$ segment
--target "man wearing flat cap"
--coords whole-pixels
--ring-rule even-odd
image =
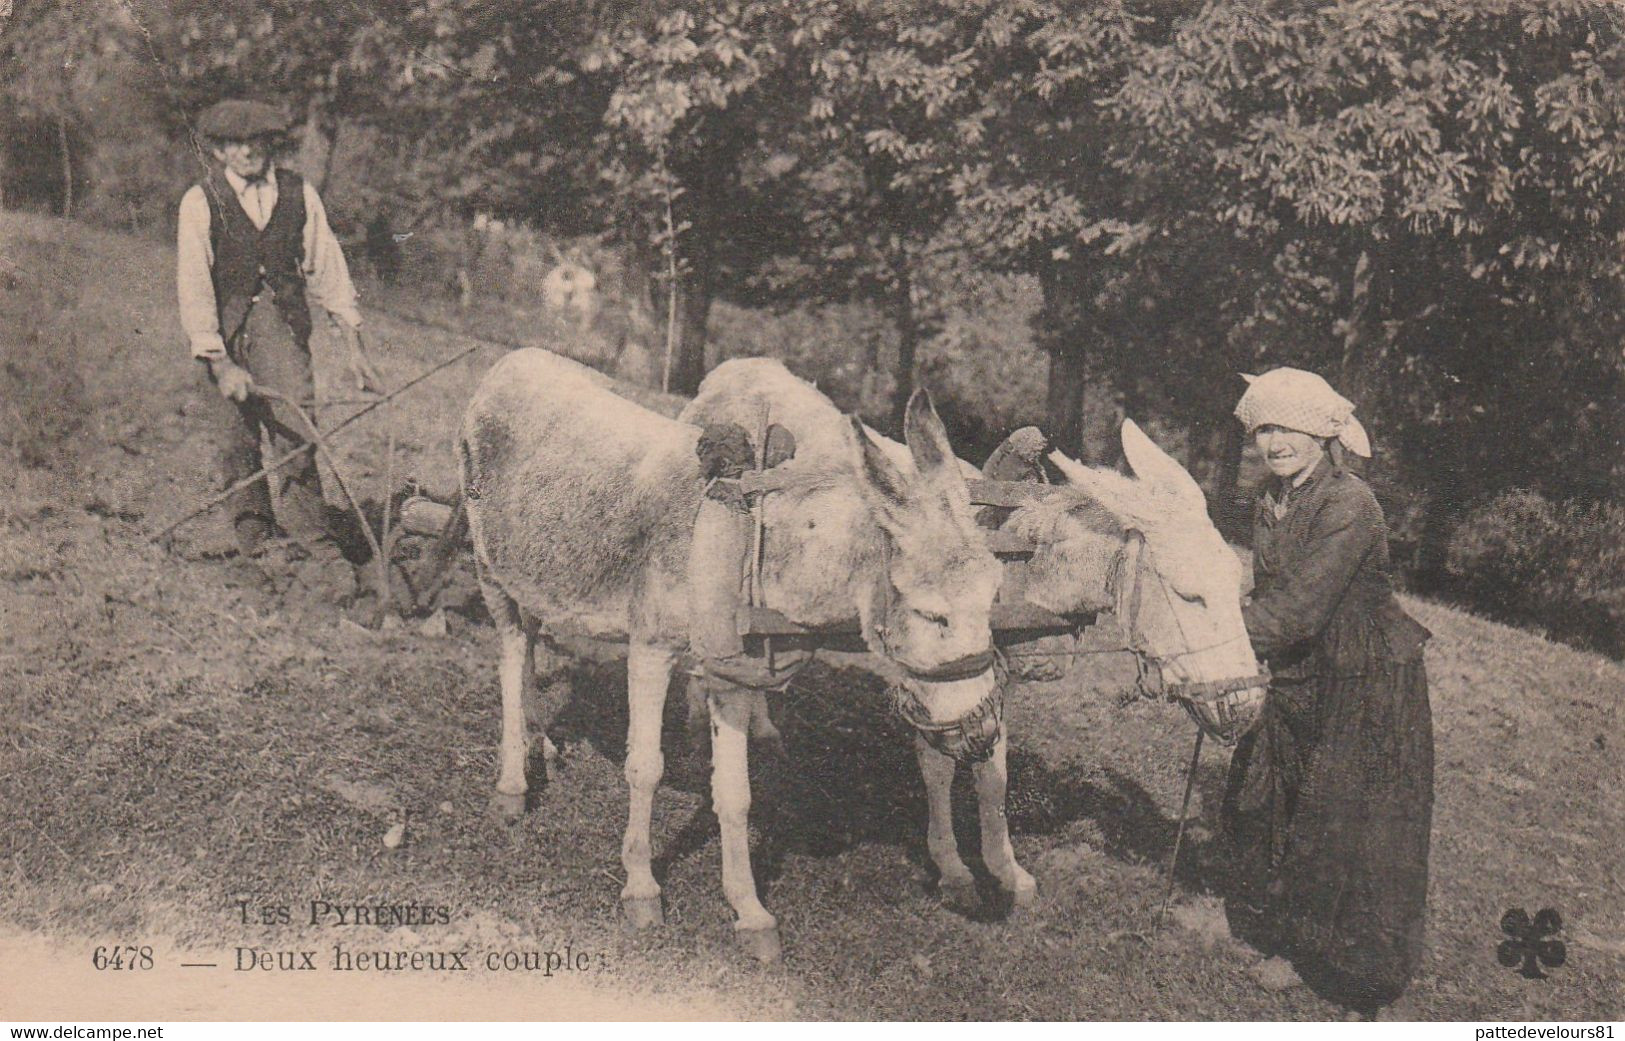
[[[196,129],[217,163],[180,203],[177,246],[179,314],[193,357],[204,365],[211,385],[207,415],[216,437],[223,488],[253,474],[266,462],[309,440],[310,431],[289,400],[314,417],[310,303],[320,304],[336,323],[347,346],[349,365],[360,389],[377,392],[382,386],[366,352],[354,286],[316,190],[296,174],[273,164],[274,153],[285,143],[288,120],[278,108],[252,99],[220,101],[202,114]],[[292,579],[322,599],[343,599],[353,588],[353,576],[330,533],[313,450],[283,468],[281,492],[274,511],[269,483],[257,480],[225,502],[240,556],[262,575],[274,569],[269,548],[285,549]],[[275,543],[278,523],[290,540]],[[268,441],[272,455],[262,456],[262,438]]]

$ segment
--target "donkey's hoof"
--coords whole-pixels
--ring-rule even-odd
[[[518,820],[523,816],[525,811],[526,797],[524,793],[510,794],[497,791],[492,794],[492,809],[503,819],[510,822]]]
[[[981,899],[976,885],[973,880],[968,879],[963,881],[944,881],[939,886],[939,894],[942,904],[951,910],[964,915],[973,915],[980,911]]]
[[[1031,908],[1037,902],[1037,888],[1036,883],[1028,881],[1012,889],[1005,890],[1011,900],[1013,908],[1018,910]]]
[[[623,911],[627,925],[634,930],[643,930],[659,926],[665,922],[660,896],[652,897],[622,897]]]
[[[761,929],[735,929],[736,942],[742,950],[758,961],[765,963],[776,963],[782,959],[782,947],[778,928],[775,926]]]

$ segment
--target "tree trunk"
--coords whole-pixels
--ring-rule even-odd
[[[1113,381],[1117,386],[1117,395],[1121,410],[1123,420],[1132,419],[1144,428],[1151,411],[1146,405],[1145,396],[1142,392],[1138,374],[1133,371],[1124,371],[1126,367],[1120,360],[1114,368],[1118,377]],[[1116,351],[1122,352],[1124,343],[1133,343],[1120,339],[1111,345]],[[1121,451],[1113,454],[1121,460]],[[1108,358],[1107,365],[1112,364]],[[1121,360],[1121,352],[1117,357]]]
[[[1210,491],[1210,516],[1222,534],[1231,541],[1244,542],[1250,539],[1250,512],[1246,503],[1240,501],[1239,477],[1246,436],[1239,423],[1234,422],[1233,417],[1226,415],[1227,423],[1219,428],[1216,436],[1217,450]]]
[[[912,294],[912,280],[905,270],[899,275],[892,299],[893,318],[898,337],[898,357],[891,412],[891,433],[896,436],[902,436],[907,404],[913,392],[919,333]]]
[[[1045,432],[1052,446],[1081,461],[1088,462],[1084,441],[1084,408],[1088,357],[1075,293],[1067,291],[1069,284],[1059,264],[1044,262],[1038,269],[1042,301],[1034,336],[1049,356],[1045,420]]]
[[[713,297],[709,250],[703,244],[696,247],[697,237],[688,239],[691,248],[687,254],[688,270],[680,274],[677,302],[677,325],[678,335],[673,358],[670,385],[670,393],[691,397],[696,394],[706,373],[705,357],[708,329],[708,319]]]
[[[1462,490],[1452,473],[1436,471],[1433,476],[1437,480],[1425,509],[1412,569],[1411,578],[1417,593],[1444,593],[1449,591],[1450,581],[1446,565],[1451,537],[1466,509]]]
[[[335,124],[332,135],[322,135],[325,146],[325,154],[317,189],[319,195],[325,197],[334,166],[339,141],[343,126],[342,122]]]
[[[880,338],[874,335],[870,335],[866,336],[862,346],[863,374],[866,381],[870,379],[880,371]]]
[[[649,242],[647,233],[640,229],[627,235],[619,254],[620,261],[621,291],[625,299],[633,302],[646,311],[663,314],[665,309],[661,291],[661,279],[657,274],[663,260]]]
[[[1050,351],[1045,430],[1052,446],[1081,461],[1087,461],[1083,438],[1083,407],[1087,374],[1086,357],[1083,352],[1055,344]]]
[[[72,219],[74,195],[72,156],[65,117],[57,116],[57,125],[62,165],[63,198],[62,217]]]
[[[1369,431],[1379,428],[1383,417],[1382,387],[1385,381],[1383,366],[1388,350],[1381,328],[1386,291],[1389,279],[1382,250],[1362,249],[1356,259],[1351,279],[1349,313],[1343,324],[1343,339],[1337,386],[1340,393],[1356,404],[1357,413]],[[1356,472],[1364,475],[1363,463],[1351,463]]]
[[[1363,349],[1371,338],[1368,331],[1368,318],[1371,302],[1372,263],[1369,251],[1362,250],[1357,259],[1351,281],[1350,311],[1345,321],[1339,380],[1349,393],[1357,389],[1355,385],[1359,380]]]
[[[325,198],[334,163],[338,129],[336,124],[330,134],[318,103],[313,98],[307,105],[305,118],[299,126],[294,161],[320,195]]]

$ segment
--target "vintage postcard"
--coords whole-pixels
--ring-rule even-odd
[[[7,0],[0,19],[0,1018],[11,1023],[633,1020],[1565,1023],[1607,1039],[1625,1012],[1625,724],[1625,401],[1625,14],[1605,2],[820,3],[218,2]]]

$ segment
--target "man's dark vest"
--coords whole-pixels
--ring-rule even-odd
[[[277,309],[300,345],[308,345],[312,325],[306,300],[302,267],[306,214],[302,179],[297,174],[276,169],[278,198],[264,230],[256,228],[221,170],[214,171],[203,186],[210,211],[210,234],[214,260],[211,273],[223,335],[229,343],[242,326],[255,295],[266,285],[274,291]]]

